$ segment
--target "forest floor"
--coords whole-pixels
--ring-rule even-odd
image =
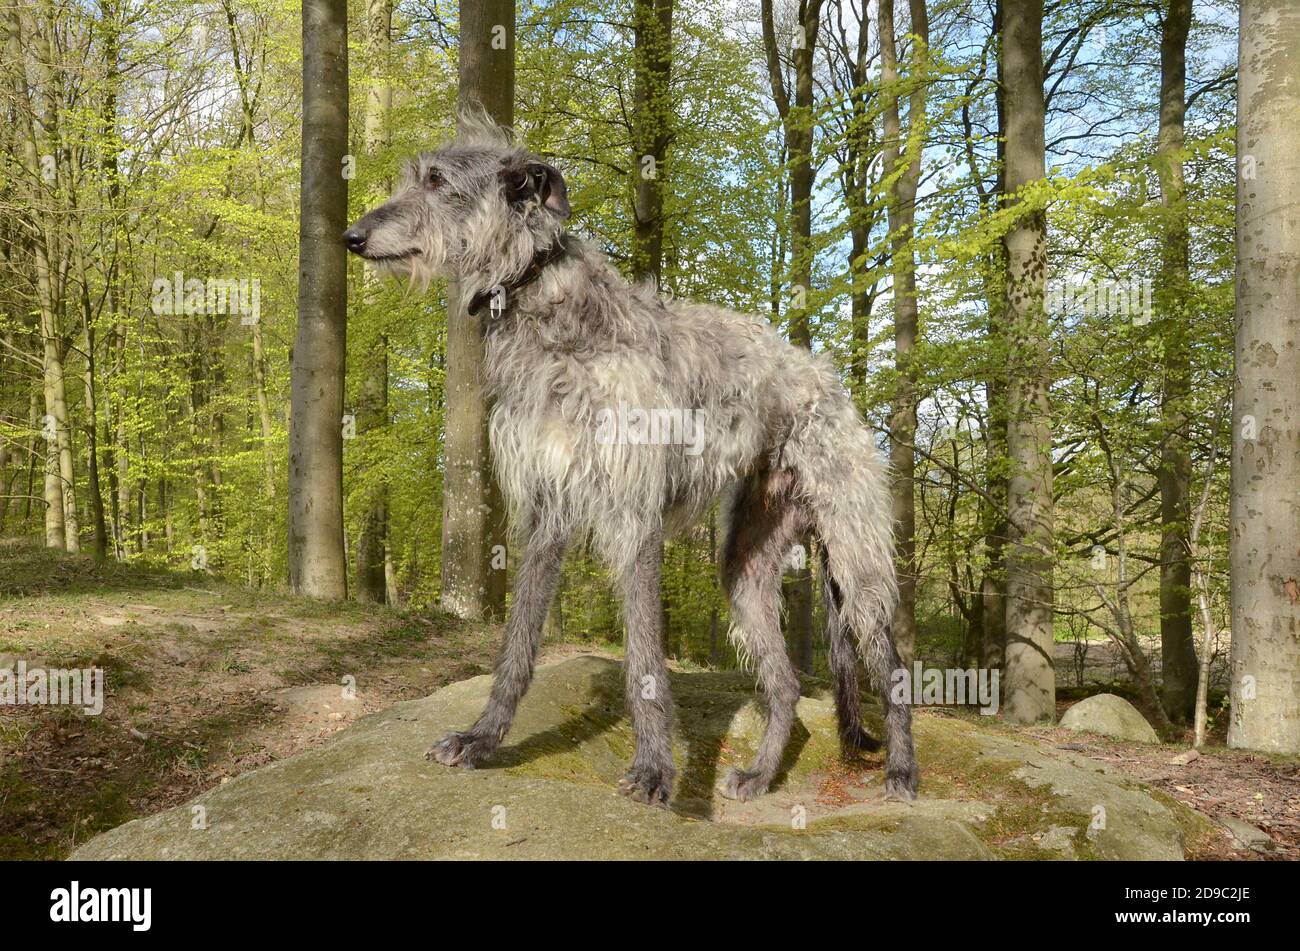
[[[165,572],[59,554],[23,543],[0,543],[0,669],[25,659],[28,668],[104,669],[107,682],[103,714],[88,717],[74,707],[0,706],[0,858],[58,858],[100,831],[179,803],[242,772],[324,742],[358,717],[490,669],[498,632],[438,614],[405,614],[368,604],[323,604],[273,591],[258,592],[197,573]]]
[[[59,858],[100,831],[180,803],[247,770],[323,743],[358,717],[489,670],[499,631],[434,613],[401,612],[363,604],[323,604],[273,591],[254,591],[203,575],[97,563],[19,542],[0,542],[0,669],[25,661],[28,667],[103,668],[108,679],[103,714],[89,717],[72,707],[0,706],[0,858]],[[1300,763],[1212,746],[1184,766],[1173,761],[1186,747],[1124,743],[1052,728],[1016,731],[1041,743],[1081,750],[1220,821],[1241,820],[1268,832],[1272,847],[1257,851],[1236,847],[1226,834],[1194,858],[1300,858]],[[547,645],[548,657],[572,652],[571,645]],[[948,714],[921,709],[919,716]]]

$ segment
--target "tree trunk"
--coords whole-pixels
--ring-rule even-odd
[[[75,199],[70,214],[70,240],[73,264],[76,270],[79,289],[79,301],[82,317],[83,375],[87,468],[87,489],[90,497],[93,534],[93,555],[98,561],[106,560],[108,537],[102,489],[99,478],[98,449],[98,425],[95,317],[89,285],[89,270],[81,236],[81,225]]]
[[[1097,430],[1099,447],[1106,460],[1111,496],[1111,514],[1114,526],[1117,561],[1117,573],[1113,599],[1107,596],[1105,588],[1099,583],[1094,586],[1100,600],[1108,607],[1113,617],[1114,625],[1111,635],[1120,649],[1132,680],[1145,705],[1151,709],[1157,720],[1155,731],[1167,740],[1172,738],[1174,730],[1160,703],[1150,665],[1133,623],[1130,592],[1134,584],[1129,567],[1127,521],[1130,499],[1124,476],[1117,462],[1098,407],[1092,413]]]
[[[367,500],[356,548],[356,595],[359,600],[384,604],[387,598],[386,557],[388,542],[388,496],[386,484],[374,487]],[[387,357],[387,336],[379,334],[374,348],[365,354],[365,369],[358,401],[357,425],[358,433],[374,435],[386,428],[388,420],[387,391],[388,362]]]
[[[671,77],[673,0],[634,0],[635,68],[632,171],[633,179],[633,238],[631,260],[633,279],[639,281],[652,277],[658,286],[661,281],[664,230],[662,176],[671,132]]]
[[[246,53],[241,46],[235,11],[230,0],[221,0],[226,16],[232,58],[239,90],[243,123],[240,138],[254,154],[255,199],[259,212],[266,213],[266,185],[263,172],[262,153],[257,149],[256,134],[254,58],[251,52]],[[263,330],[259,314],[251,325],[251,366],[260,427],[264,485],[267,498],[274,498],[276,490],[273,430],[267,385],[266,361]]]
[[[1300,348],[1300,216],[1295,205],[1300,192],[1300,20],[1300,8],[1291,0],[1243,0],[1240,9],[1238,103],[1237,261],[1234,426],[1230,518],[1231,537],[1232,651],[1230,746],[1293,754],[1300,753],[1300,598],[1300,442]]]
[[[51,313],[46,339],[53,344],[54,356],[47,353],[46,360],[51,386],[52,402],[46,407],[54,422],[57,456],[57,477],[61,487],[64,515],[64,547],[70,552],[80,552],[80,535],[78,514],[76,506],[74,452],[66,393],[65,354],[57,309]]]
[[[43,361],[43,389],[45,410],[42,429],[46,444],[44,476],[45,534],[47,547],[67,549],[69,533],[66,518],[65,484],[61,476],[61,449],[59,435],[60,420],[66,420],[66,405],[64,397],[63,368],[56,337],[57,330],[53,329],[56,317],[42,305],[41,326]],[[49,267],[38,262],[37,268]]]
[[[4,525],[9,503],[9,497],[12,493],[11,484],[12,480],[6,477],[6,472],[10,459],[9,444],[0,438],[0,537],[4,536]],[[0,355],[0,405],[3,405],[5,375],[4,358]],[[10,343],[13,335],[6,335],[6,343]]]
[[[104,57],[107,71],[104,82],[105,93],[100,110],[100,133],[103,143],[101,170],[105,183],[113,226],[110,246],[106,249],[104,313],[113,321],[106,351],[108,373],[102,395],[104,423],[104,467],[107,473],[109,498],[108,518],[116,559],[124,559],[126,554],[122,483],[124,479],[127,448],[124,434],[115,432],[116,421],[120,420],[122,407],[114,401],[112,379],[123,379],[121,362],[126,332],[118,307],[122,300],[119,285],[120,204],[121,192],[119,179],[118,158],[122,148],[117,125],[117,106],[121,85],[119,58],[121,45],[122,11],[118,0],[99,0],[99,29],[103,33]]]
[[[1006,338],[1003,325],[1006,290],[1005,248],[999,244],[992,246],[985,265],[984,290],[987,308],[985,389],[987,404],[987,432],[984,469],[986,489],[989,497],[982,506],[985,564],[980,581],[981,653],[976,663],[990,669],[1001,669],[1004,665],[1006,641],[1006,575],[1005,550],[1009,529],[1005,511],[1007,494]],[[981,208],[986,215],[996,212],[1005,201],[1005,133],[1006,123],[1002,77],[1002,59],[999,55],[996,62],[995,102],[998,134],[995,185],[991,190],[984,188],[978,175],[974,179],[978,190]],[[991,28],[994,38],[1001,35],[1002,1],[996,0]],[[965,144],[971,168],[976,167],[972,129],[967,119]]]
[[[47,371],[50,375],[53,400],[46,412],[53,418],[57,447],[57,466],[63,501],[65,538],[64,547],[73,553],[80,550],[79,520],[76,499],[75,461],[71,422],[66,393],[66,359],[71,343],[63,337],[62,324],[64,287],[70,263],[67,259],[62,229],[66,226],[71,232],[71,221],[68,215],[59,215],[56,219],[47,221],[44,231],[44,244],[50,270],[50,309],[48,315],[48,333],[44,333],[45,339],[53,342],[54,356],[47,358]],[[72,188],[71,154],[60,147],[61,103],[57,76],[62,74],[61,65],[55,58],[56,47],[52,39],[58,16],[53,0],[47,0],[42,6],[43,28],[34,28],[31,40],[35,48],[36,88],[44,91],[44,113],[39,122],[47,137],[41,155],[52,154],[55,160],[54,197],[60,202],[65,191]]]
[[[264,487],[268,498],[273,498],[276,493],[276,486],[274,460],[274,451],[272,446],[273,430],[269,399],[267,388],[266,361],[262,325],[260,319],[251,326],[252,347],[251,358],[263,453]]]
[[[1205,741],[1208,719],[1207,712],[1208,690],[1212,660],[1218,632],[1211,602],[1208,553],[1203,549],[1200,540],[1214,479],[1218,445],[1218,428],[1216,425],[1210,456],[1206,468],[1201,498],[1190,527],[1188,549],[1202,627],[1201,652],[1198,660],[1194,715],[1194,747],[1199,748]]]
[[[1191,317],[1188,281],[1189,242],[1182,153],[1184,139],[1185,93],[1185,49],[1192,16],[1192,0],[1170,0],[1165,12],[1161,46],[1161,77],[1158,143],[1155,162],[1161,188],[1163,225],[1161,265],[1155,294],[1159,311],[1158,330],[1163,340],[1164,368],[1161,404],[1161,464],[1159,475],[1161,518],[1160,626],[1162,661],[1161,703],[1170,719],[1182,723],[1192,718],[1195,704],[1197,663],[1192,631],[1191,572],[1188,547],[1191,463],[1186,432],[1190,376],[1189,346]]]
[[[88,485],[92,506],[94,537],[94,558],[101,561],[107,559],[108,535],[104,503],[99,474],[97,429],[98,417],[96,397],[97,390],[95,353],[96,339],[88,308],[88,294],[83,304],[87,305],[86,322],[84,327],[85,365],[84,374],[88,475]]]
[[[10,500],[22,468],[16,466],[12,474],[6,472],[13,457],[8,437],[0,436],[0,538],[4,537],[4,528]],[[0,352],[0,407],[4,406],[10,395],[7,382],[13,378],[7,371],[8,358],[5,354],[17,350],[12,330],[7,330],[3,336],[3,352]],[[16,430],[18,420],[16,415],[10,419],[0,410],[0,425],[13,423]],[[8,253],[0,250],[0,261],[8,264]],[[14,445],[18,444],[15,438]]]
[[[45,412],[41,429],[46,445],[44,470],[45,540],[47,547],[63,549],[67,547],[66,509],[60,467],[59,419],[66,427],[66,408],[63,395],[63,369],[56,322],[56,299],[48,251],[49,241],[46,223],[40,209],[44,202],[32,200],[31,204],[32,248],[36,279],[40,334],[42,342],[43,390]],[[21,32],[20,6],[15,4],[8,11],[6,45],[10,66],[21,150],[20,158],[26,184],[34,199],[41,191],[41,168],[27,74],[26,59]]]
[[[1006,386],[1007,348],[1003,324],[1005,305],[1005,252],[1000,245],[990,256],[987,287],[989,370],[985,383],[988,406],[987,436],[985,454],[985,483],[990,499],[983,504],[985,564],[980,584],[982,647],[981,664],[990,669],[1002,669],[1005,663],[1007,621],[1006,606],[1006,544],[1010,530],[1006,515],[1008,491]],[[1000,203],[1002,191],[999,186],[996,198]]]
[[[477,319],[468,313],[455,282],[448,287],[446,399],[444,455],[445,459],[440,599],[444,609],[463,618],[499,617],[504,611],[506,573],[499,555],[505,551],[505,517],[503,500],[492,469],[488,431],[489,405],[481,384],[482,340]],[[513,124],[515,57],[515,0],[460,0],[459,106],[463,109],[480,106],[497,124]]]
[[[856,43],[851,52],[845,42],[842,52],[846,62],[848,88],[836,91],[847,98],[849,110],[845,166],[841,174],[850,238],[850,253],[847,272],[850,286],[851,353],[849,363],[850,386],[856,401],[860,404],[868,384],[870,347],[870,323],[874,301],[875,283],[869,286],[864,282],[868,264],[865,259],[872,246],[871,233],[878,217],[872,172],[879,149],[875,136],[868,91],[869,31],[865,8],[858,22]]]
[[[30,519],[32,503],[35,499],[35,471],[38,460],[44,460],[40,451],[41,441],[41,419],[42,395],[37,388],[33,387],[30,395],[28,421],[32,436],[29,448],[29,457],[27,478],[26,501],[23,516],[24,520]]]
[[[791,213],[790,248],[791,252],[792,300],[788,310],[788,335],[791,343],[811,349],[809,297],[812,291],[813,248],[811,236],[811,204],[814,176],[812,160],[814,87],[814,52],[820,29],[820,13],[823,0],[800,0],[792,58],[794,69],[794,100],[786,89],[776,39],[772,0],[762,0],[762,26],[770,85],[783,126],[790,171]],[[803,552],[802,563],[788,572],[783,587],[786,603],[787,630],[793,661],[800,670],[812,672],[814,659],[812,625],[813,611],[811,537],[806,534],[799,541]]]
[[[291,394],[288,557],[290,586],[295,592],[336,600],[346,596],[346,558],[343,539],[342,472],[342,422],[345,366],[346,304],[346,260],[341,234],[347,226],[347,184],[342,173],[348,146],[348,88],[346,0],[302,0],[303,67],[303,119],[298,314],[298,326],[293,355]]]
[[[112,475],[116,516],[116,534],[119,560],[128,559],[132,533],[129,435],[126,420],[126,391],[124,385],[119,392],[112,440],[115,464]],[[112,342],[113,358],[112,376],[121,384],[125,381],[126,351],[128,330],[124,316],[120,315],[115,322]]]
[[[914,40],[913,73],[920,72],[923,78],[912,77],[915,83],[909,101],[907,143],[902,141],[898,88],[899,80],[893,0],[879,0],[879,26],[884,96],[884,162],[887,176],[892,179],[888,203],[890,256],[894,290],[895,364],[899,380],[890,422],[890,458],[893,477],[892,495],[895,530],[899,599],[893,622],[894,639],[902,662],[910,665],[915,649],[916,630],[915,497],[915,457],[914,444],[917,419],[915,372],[911,362],[917,334],[918,313],[915,256],[912,244],[925,122],[925,100],[924,65],[927,60],[928,20],[924,0],[909,0]]]
[[[671,133],[671,81],[673,0],[634,0],[633,19],[635,51],[634,104],[632,139],[633,236],[631,254],[632,277],[634,281],[652,280],[657,288],[662,288],[664,227],[662,175],[666,173],[665,160]],[[661,598],[660,608],[663,632],[670,638],[674,632],[667,616],[665,600]],[[662,562],[664,546],[661,538],[659,558]]]
[[[1050,379],[1049,327],[1044,308],[1046,256],[1046,216],[1043,210],[1025,209],[1005,237],[1007,295],[1004,317],[1008,338],[1007,386],[1010,542],[1006,554],[1006,629],[1004,712],[1012,722],[1027,723],[1055,719],[1055,679],[1053,661],[1053,536],[1051,439],[1048,394]],[[1042,46],[1042,0],[1005,5],[1002,26],[1003,79],[1006,117],[1005,190],[1009,207],[1025,202],[1022,190],[1042,183],[1045,173],[1044,112]]]
[[[207,349],[200,319],[196,321],[192,334],[184,334],[190,341],[186,349],[189,355],[189,384],[186,391],[186,411],[190,441],[188,455],[197,516],[197,535],[200,545],[208,546],[211,512],[207,488],[209,483],[205,471],[204,458],[211,455],[212,447],[205,446],[204,433],[201,417],[208,403],[207,388],[210,373],[207,362]],[[164,516],[168,511],[164,481],[160,481],[159,503]],[[168,530],[167,535],[169,542],[171,535]]]
[[[368,157],[374,159],[387,142],[387,128],[393,99],[389,76],[391,41],[392,0],[369,0],[367,14],[366,50],[369,74],[382,76],[368,89],[365,117],[365,143]],[[356,550],[356,594],[359,600],[383,603],[387,596],[388,496],[386,484],[375,486],[366,504]],[[363,439],[382,432],[388,426],[388,381],[387,336],[379,331],[373,344],[362,348],[364,367],[358,402],[357,429]],[[375,274],[367,266],[361,296],[361,307],[367,308],[375,288]],[[382,201],[385,183],[381,180],[366,205],[373,206]],[[375,323],[381,318],[373,312],[369,315]]]
[[[1005,662],[1006,634],[1006,600],[1005,545],[1010,527],[1000,506],[1005,506],[1007,497],[1006,461],[1007,437],[1004,384],[998,372],[986,381],[989,420],[986,448],[985,478],[987,490],[994,503],[983,506],[986,528],[984,536],[985,565],[980,584],[980,597],[982,648],[979,664],[990,669],[1001,669]],[[1001,333],[995,330],[989,334],[992,348],[999,353],[1004,353]],[[996,320],[1001,309],[1000,305],[990,316]]]

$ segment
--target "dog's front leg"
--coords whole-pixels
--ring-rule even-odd
[[[511,607],[489,701],[485,710],[469,731],[448,733],[428,751],[427,757],[445,765],[471,768],[495,750],[509,729],[519,702],[530,684],[542,636],[544,622],[556,589],[567,539],[547,536],[538,531],[529,539],[516,577]]]
[[[631,769],[619,783],[620,791],[634,800],[655,805],[667,804],[675,774],[671,746],[672,702],[664,653],[660,593],[662,534],[655,530],[639,544],[635,561],[622,578],[625,624],[625,690],[627,707],[632,717],[636,741],[636,751]]]

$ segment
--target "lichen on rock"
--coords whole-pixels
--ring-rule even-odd
[[[424,750],[442,732],[472,723],[486,699],[490,677],[475,677],[359,720],[323,746],[239,776],[187,804],[116,828],[90,841],[72,856],[77,859],[138,858],[383,859],[394,858],[746,858],[973,859],[1006,857],[1182,859],[1182,808],[1082,758],[1040,748],[997,728],[958,717],[920,714],[915,728],[922,771],[921,798],[910,804],[882,800],[883,753],[844,762],[839,753],[833,704],[820,690],[802,698],[782,774],[771,793],[747,804],[724,800],[715,790],[729,766],[746,764],[762,731],[762,709],[749,674],[705,671],[675,673],[677,790],[668,810],[639,805],[620,796],[614,786],[632,757],[633,735],[623,711],[621,667],[607,656],[584,655],[541,666],[506,742],[491,761],[474,770],[451,769],[424,760]],[[868,728],[880,734],[879,714],[867,707]]]

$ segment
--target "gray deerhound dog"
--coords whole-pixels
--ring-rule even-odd
[[[411,162],[393,197],[358,220],[343,236],[349,250],[424,288],[436,276],[456,278],[483,330],[485,385],[495,400],[489,431],[499,480],[526,541],[489,703],[470,730],[447,734],[428,753],[448,766],[472,767],[495,752],[530,682],[567,541],[585,531],[621,583],[626,631],[625,685],[636,738],[635,760],[618,788],[635,801],[663,805],[673,789],[672,704],[660,626],[661,539],[702,515],[725,490],[724,582],[730,598],[733,641],[754,665],[767,702],[766,728],[753,764],[728,773],[722,793],[743,801],[765,794],[778,772],[801,688],[784,643],[780,623],[782,565],[801,534],[812,529],[820,542],[832,670],[841,741],[846,750],[880,748],[862,728],[853,637],[887,714],[886,794],[913,799],[918,781],[908,706],[890,702],[890,673],[901,665],[889,629],[897,597],[887,473],[873,439],[827,360],[784,341],[765,320],[702,304],[664,301],[652,285],[630,286],[593,247],[564,230],[570,210],[565,181],[557,169],[512,144],[510,134],[481,117],[463,118],[456,140]]]

